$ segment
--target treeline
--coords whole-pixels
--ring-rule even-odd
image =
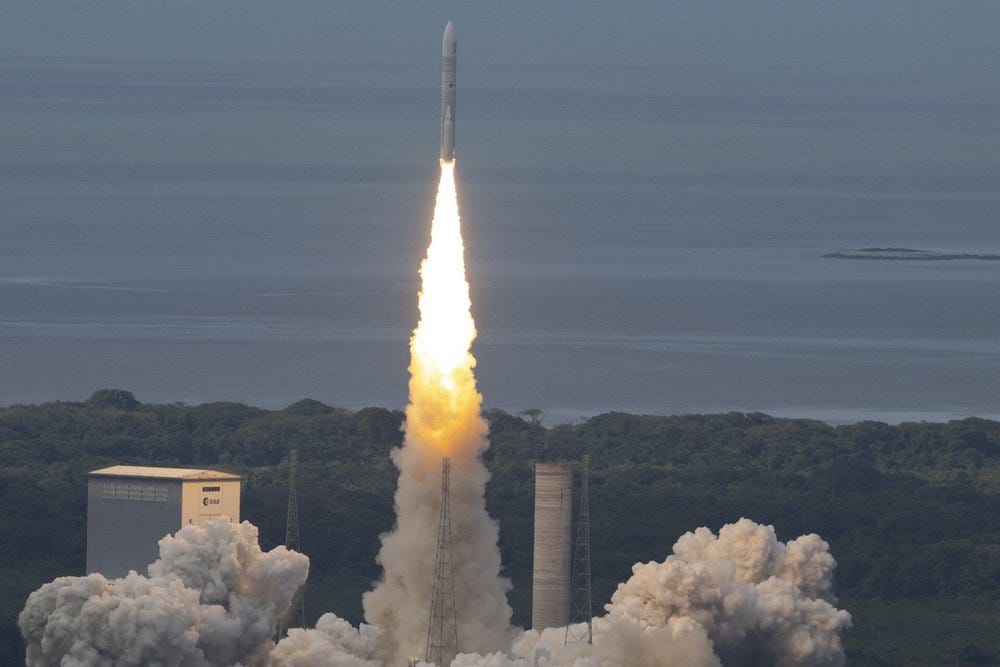
[[[501,523],[501,547],[506,575],[515,583],[510,598],[518,625],[530,624],[533,462],[590,456],[594,609],[599,610],[636,561],[663,560],[680,534],[701,525],[716,529],[743,516],[774,525],[782,540],[815,531],[827,540],[838,563],[836,591],[856,622],[846,638],[851,664],[986,664],[1000,660],[1000,438],[1000,423],[979,419],[893,426],[872,422],[833,427],[820,422],[737,413],[664,417],[609,413],[575,424],[543,428],[534,412],[521,416],[488,410],[492,444],[485,457],[493,476],[487,490],[488,509]],[[59,575],[82,573],[85,559],[86,472],[113,464],[214,467],[243,474],[242,516],[259,527],[265,549],[283,542],[289,451],[299,449],[301,543],[312,564],[306,603],[311,620],[327,609],[356,622],[361,618],[360,596],[380,574],[374,560],[380,533],[392,528],[396,472],[388,456],[401,442],[402,412],[373,408],[352,412],[305,400],[277,412],[227,402],[195,406],[140,404],[128,391],[102,390],[84,402],[0,408],[0,629],[0,664],[13,664],[22,648],[14,623],[29,591]]]

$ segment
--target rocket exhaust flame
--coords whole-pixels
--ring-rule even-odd
[[[455,600],[463,651],[487,652],[502,644],[512,614],[505,597],[511,583],[499,575],[498,524],[486,514],[484,492],[489,475],[478,455],[488,447],[487,424],[480,414],[482,400],[474,376],[475,361],[470,349],[476,335],[467,280],[454,174],[454,160],[442,160],[430,242],[420,269],[421,285],[418,300],[420,318],[410,342],[410,379],[403,448],[393,451],[393,460],[400,472],[395,502],[398,523],[393,531],[383,536],[378,560],[384,568],[383,579],[364,598],[365,620],[384,629],[394,664],[404,664],[409,656],[423,652],[427,635],[427,611],[430,605],[437,544],[440,495],[438,471],[443,457],[451,460],[449,503],[453,535]]]
[[[464,246],[461,234],[454,174],[454,162],[441,161],[441,178],[436,201],[430,244],[420,269],[422,287],[418,297],[420,319],[410,341],[411,358],[409,390],[410,402],[406,410],[406,442],[440,458],[454,456],[465,458],[476,455],[486,427],[479,415],[482,397],[477,390],[473,370],[476,362],[469,349],[476,336],[464,263]]]

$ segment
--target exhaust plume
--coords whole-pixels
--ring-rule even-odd
[[[421,288],[418,299],[420,318],[410,342],[409,395],[402,448],[393,451],[392,458],[400,473],[394,503],[398,522],[393,530],[383,536],[378,561],[383,567],[383,577],[363,599],[366,621],[382,627],[395,664],[404,664],[411,657],[424,655],[437,540],[441,458],[451,458],[450,494],[459,644],[463,650],[486,652],[501,645],[508,630],[511,611],[505,597],[511,583],[499,576],[501,561],[497,545],[499,525],[486,514],[484,493],[489,474],[478,456],[488,447],[487,424],[480,415],[482,398],[477,389],[473,372],[475,361],[470,350],[476,334],[465,270],[464,253],[454,176],[454,162],[442,162],[429,248],[420,268]]]
[[[316,623],[315,629],[289,628],[288,636],[280,641],[271,656],[271,666],[276,667],[381,667],[389,662],[390,656],[385,654],[384,632],[380,628],[363,624],[357,629],[333,614],[324,614]]]
[[[617,589],[606,609],[606,616],[593,619],[594,644],[564,644],[564,628],[524,632],[507,652],[459,656],[450,667],[643,667],[796,666],[838,666],[846,663],[839,632],[851,626],[849,613],[836,609],[832,589],[832,576],[835,563],[825,542],[816,535],[807,535],[783,544],[776,537],[773,528],[742,519],[721,529],[717,536],[705,527],[680,537],[665,561],[633,565],[633,575]]]
[[[161,665],[205,666],[214,665],[267,665],[277,622],[287,612],[294,593],[307,580],[308,558],[280,547],[265,553],[259,548],[257,528],[247,522],[235,525],[222,517],[201,527],[189,525],[159,541],[160,558],[148,567],[148,577],[132,572],[120,579],[109,580],[99,574],[55,579],[30,595],[18,621],[27,646],[27,663],[32,666]]]
[[[619,586],[607,608],[609,620],[621,619],[643,628],[665,628],[678,636],[695,629],[708,635],[722,664],[817,665],[841,665],[845,661],[839,632],[851,626],[850,614],[836,608],[832,590],[835,562],[828,550],[828,544],[815,534],[803,536],[784,544],[777,540],[773,527],[759,525],[745,518],[723,527],[717,536],[705,527],[682,536],[673,547],[673,554],[663,562],[633,565],[633,577]]]
[[[846,663],[839,633],[851,626],[850,614],[836,608],[832,588],[835,563],[825,542],[813,533],[782,544],[771,527],[741,519],[722,528],[717,535],[703,527],[682,536],[664,561],[634,564],[631,577],[617,588],[603,616],[593,619],[593,644],[564,644],[565,628],[524,631],[485,652],[459,654],[449,667],[651,667],[792,666],[837,667]],[[294,667],[381,667],[405,663],[385,655],[378,630],[364,625],[357,631],[330,613],[322,618],[315,631],[296,631],[278,645],[274,656],[285,656],[295,641],[299,656],[318,655],[318,661],[273,662]],[[575,627],[577,636],[583,633],[583,625]]]

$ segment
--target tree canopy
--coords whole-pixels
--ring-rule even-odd
[[[783,541],[814,531],[828,541],[838,562],[836,591],[856,622],[846,639],[851,664],[930,664],[1000,660],[1000,504],[1000,423],[971,418],[947,423],[906,423],[896,426],[871,421],[835,427],[818,421],[780,419],[757,413],[667,416],[608,413],[574,424],[543,427],[538,410],[513,415],[488,409],[491,445],[484,457],[493,476],[487,488],[487,509],[501,522],[500,545],[506,574],[515,582],[510,597],[517,624],[530,624],[533,462],[590,457],[594,609],[599,610],[636,561],[662,560],[680,535],[701,525],[716,529],[743,516],[774,526]],[[260,527],[262,547],[270,548],[284,540],[289,451],[298,448],[301,546],[312,562],[307,602],[310,621],[327,609],[356,622],[361,616],[360,597],[379,573],[375,560],[379,534],[392,527],[396,473],[388,454],[401,443],[402,412],[377,408],[349,411],[306,399],[279,411],[231,403],[210,403],[196,406],[141,404],[128,392],[108,388],[79,403],[61,402],[0,408],[0,496],[7,511],[0,520],[0,663],[11,664],[22,650],[14,622],[29,592],[57,576],[82,573],[85,559],[86,472],[112,464],[212,467],[243,474],[242,516]]]

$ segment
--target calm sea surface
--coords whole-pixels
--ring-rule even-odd
[[[837,249],[893,246],[935,251],[1000,253],[1000,81],[947,71],[835,73],[806,69],[533,68],[469,66],[460,71],[457,169],[478,340],[478,377],[487,407],[545,409],[551,423],[611,409],[660,413],[750,410],[839,421],[1000,417],[1000,261],[842,261],[821,256]],[[407,340],[416,320],[417,267],[425,249],[437,176],[437,73],[436,64],[333,65],[73,62],[22,60],[0,62],[0,405],[82,399],[98,388],[120,386],[151,402],[232,400],[279,408],[306,396],[343,407],[402,407],[406,399]]]

